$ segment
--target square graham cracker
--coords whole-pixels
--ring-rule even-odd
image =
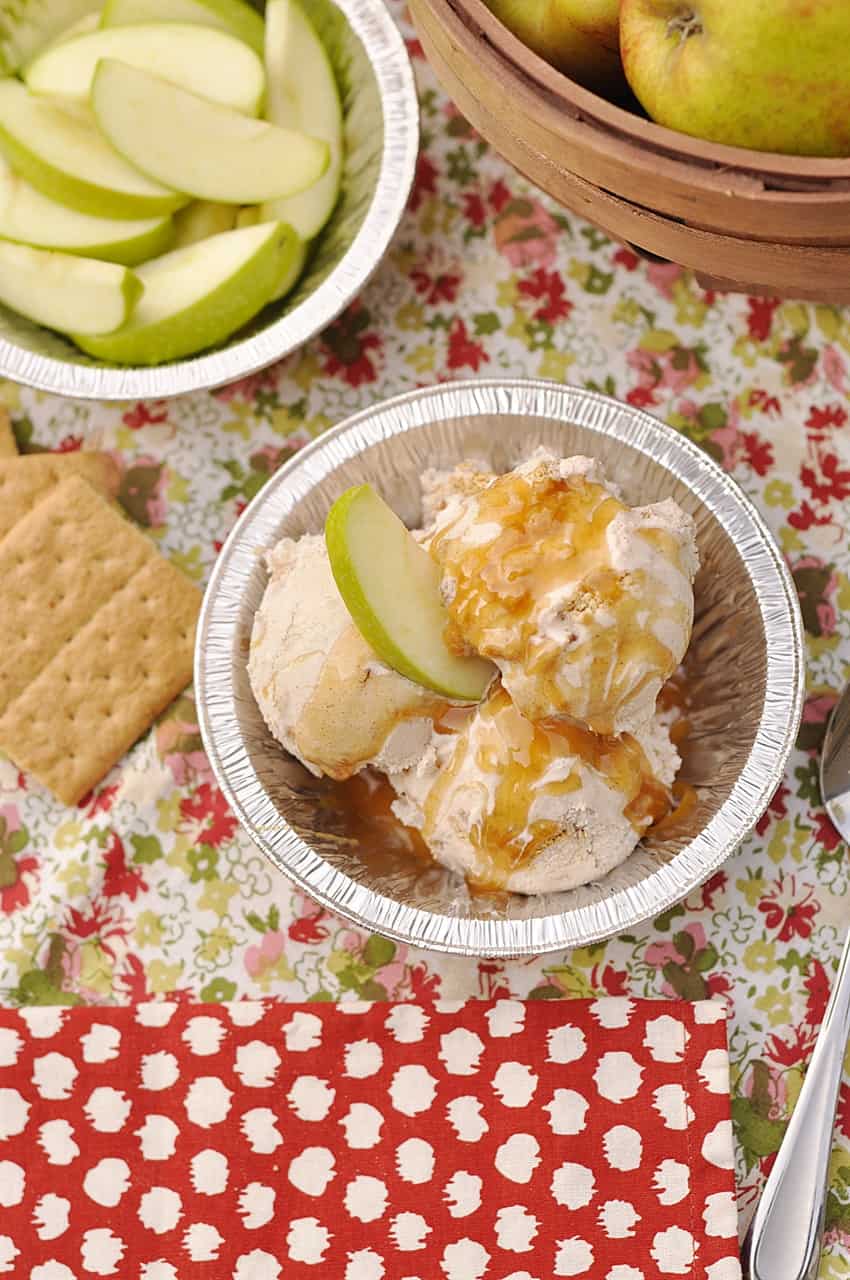
[[[152,543],[77,475],[62,481],[0,541],[0,574],[5,604],[16,623],[0,649],[0,747],[20,769],[30,771],[68,805],[77,803],[110,769],[191,679],[195,628],[201,595],[197,587],[160,555]]]
[[[9,411],[5,406],[0,406],[0,459],[18,457],[17,443],[12,429]]]
[[[111,498],[117,496],[119,484],[119,471],[114,461],[108,454],[95,452],[73,452],[69,453],[41,453],[10,457],[0,457],[0,539],[57,485],[70,476],[80,476],[99,492]]]

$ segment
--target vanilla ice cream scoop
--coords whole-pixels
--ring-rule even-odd
[[[435,732],[431,749],[416,768],[389,779],[398,797],[392,808],[399,820],[421,832],[435,859],[479,886],[530,894],[567,890],[603,876],[627,858],[644,832],[671,809],[670,788],[681,761],[664,727],[652,720],[637,737],[603,738],[568,722],[536,726],[521,715],[503,688],[499,687],[453,731]]]
[[[439,515],[452,500],[473,497],[497,478],[482,460],[466,459],[451,469],[430,468],[423,473],[420,480],[422,495],[422,511],[423,523],[426,528],[432,525]]]
[[[297,540],[283,539],[265,556],[270,578],[252,628],[248,668],[252,688],[264,718],[273,735],[313,773],[343,780],[370,764],[390,774],[418,762],[431,738],[433,719],[446,710],[446,701],[382,664],[354,624],[334,582],[323,537],[310,534]]]
[[[449,645],[458,651],[475,651],[498,664],[505,688],[523,715],[534,722],[564,716],[602,735],[636,733],[650,721],[661,686],[679,665],[689,643],[693,620],[693,580],[698,566],[694,522],[672,499],[633,509],[624,504],[595,461],[581,457],[560,459],[541,449],[513,471],[497,477],[464,475],[462,486],[433,485],[440,500],[430,503],[435,515],[428,547],[442,569],[442,591],[450,616]]]

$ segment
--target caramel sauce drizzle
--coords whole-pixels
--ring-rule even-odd
[[[469,752],[474,750],[477,769],[492,779],[493,793],[485,815],[469,832],[479,859],[469,882],[478,892],[500,891],[515,871],[530,862],[563,831],[558,821],[531,817],[535,801],[576,791],[582,786],[578,763],[595,770],[623,799],[623,814],[639,835],[665,833],[694,810],[698,795],[686,782],[666,789],[653,775],[641,745],[630,735],[612,736],[601,712],[593,721],[594,731],[563,717],[544,719],[553,706],[570,713],[554,674],[563,660],[590,664],[589,679],[583,678],[579,692],[591,708],[613,707],[633,693],[635,669],[662,680],[669,676],[673,655],[649,630],[655,617],[680,606],[658,600],[643,571],[620,575],[607,564],[606,530],[624,506],[601,486],[580,476],[558,478],[544,466],[528,477],[509,473],[477,491],[477,525],[493,524],[499,531],[493,539],[476,546],[455,535],[451,524],[434,535],[429,551],[457,585],[449,608],[448,641],[452,649],[520,662],[539,681],[542,715],[535,724],[520,713],[499,684],[477,709],[456,707],[426,690],[416,691],[370,673],[373,651],[353,625],[340,636],[327,659],[324,676],[298,718],[298,749],[306,758],[327,760],[329,738],[337,754],[325,771],[342,782],[334,788],[334,808],[342,812],[346,831],[361,845],[372,871],[391,873],[403,858],[433,864],[428,842],[434,838],[447,797],[456,784]],[[430,716],[438,734],[453,735],[455,745],[426,798],[423,833],[405,827],[392,813],[393,789],[385,778],[369,769],[356,772],[364,759],[378,755],[394,728],[405,720]],[[538,634],[537,609],[548,592],[576,587],[569,611],[585,606],[591,618],[606,615],[569,649]],[[679,747],[689,735],[687,683],[677,675],[664,686],[657,706],[678,712],[670,736]],[[347,689],[374,678],[376,696],[359,704],[366,711],[352,724]],[[679,548],[665,530],[639,531],[675,562]]]
[[[523,707],[534,720],[556,711],[573,715],[604,735],[613,732],[613,712],[646,681],[668,677],[675,660],[651,628],[661,614],[682,621],[680,602],[660,599],[657,587],[642,569],[624,575],[610,567],[606,536],[610,523],[627,508],[602,486],[579,475],[561,478],[544,465],[529,474],[506,473],[477,493],[476,528],[492,525],[500,532],[475,546],[450,522],[431,538],[430,553],[457,585],[448,607],[447,644],[456,652],[478,651],[482,656],[517,661],[540,685],[535,707]],[[552,591],[569,596],[568,613],[585,613],[591,626],[573,637],[569,648],[540,634],[539,613]],[[665,530],[647,529],[636,532],[678,564],[677,541]],[[575,691],[555,678],[563,663],[582,664],[587,670]]]
[[[396,797],[391,785],[384,775],[370,769],[366,769],[337,784],[333,790],[333,808],[342,819],[345,832],[358,843],[369,869],[376,874],[393,874],[405,859],[413,858],[424,867],[433,865],[434,859],[422,835],[418,830],[405,826],[392,811],[392,804]]]
[[[667,681],[660,692],[656,705],[659,712],[675,710],[676,716],[669,728],[669,737],[681,755],[692,730],[690,692],[686,670],[681,666]],[[699,797],[693,785],[682,779],[675,779],[672,785],[668,811],[658,818],[649,829],[647,834],[663,836],[686,820],[696,808]]]
[[[645,755],[636,739],[627,734],[619,738],[601,736],[565,721],[533,724],[518,713],[504,689],[498,686],[481,705],[475,720],[459,733],[451,756],[426,798],[423,833],[426,843],[433,839],[438,829],[444,804],[456,784],[470,751],[474,751],[477,769],[495,779],[493,799],[484,818],[470,829],[470,839],[478,854],[478,864],[471,878],[480,884],[501,888],[514,871],[530,862],[563,831],[560,824],[548,818],[531,818],[534,803],[544,796],[558,797],[580,789],[583,781],[576,766],[565,774],[557,769],[558,761],[574,760],[595,770],[623,797],[623,814],[640,834],[670,810],[670,793],[653,776]]]
[[[625,796],[623,813],[641,835],[663,836],[691,814],[699,798],[692,785],[676,779],[669,791],[652,776],[644,753],[634,738],[605,738],[566,722],[534,726],[518,714],[504,691],[498,686],[481,710],[488,723],[477,755],[481,766],[502,769],[493,812],[471,835],[480,855],[478,868],[467,880],[471,894],[502,895],[510,873],[527,864],[560,833],[559,825],[549,820],[527,821],[534,796],[565,794],[581,785],[576,773],[543,784],[542,780],[554,761],[575,755],[598,770]],[[456,777],[469,746],[472,708],[448,705],[434,723],[438,733],[458,736],[452,756],[429,794],[424,832],[403,825],[391,810],[395,794],[386,777],[368,768],[333,786],[333,809],[342,817],[344,829],[359,845],[371,873],[391,875],[412,858],[425,869],[435,863],[427,842],[433,833],[442,798]],[[686,681],[678,672],[665,685],[658,703],[659,709],[674,709],[681,715],[671,728],[671,738],[687,739],[689,702]]]

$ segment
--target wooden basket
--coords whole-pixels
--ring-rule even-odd
[[[564,205],[640,251],[692,268],[708,286],[839,304],[850,302],[850,159],[820,159],[759,152],[710,143],[661,127],[580,87],[528,49],[493,16],[482,0],[410,0],[410,7],[425,52],[449,95],[481,135],[533,182]]]

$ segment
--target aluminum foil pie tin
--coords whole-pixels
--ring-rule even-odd
[[[801,717],[804,682],[802,622],[790,574],[762,518],[734,481],[690,441],[645,413],[592,392],[539,381],[491,380],[449,384],[409,393],[357,414],[303,449],[272,478],[242,515],[217,560],[205,598],[198,630],[195,677],[201,732],[217,780],[251,839],[286,876],[328,908],[366,929],[424,948],[466,955],[508,957],[553,952],[603,939],[668,909],[717,869],[758,821],[783,774]],[[358,838],[347,829],[343,808],[334,801],[334,784],[313,778],[272,739],[251,693],[246,664],[252,622],[267,581],[261,554],[281,537],[321,531],[329,506],[351,484],[371,482],[412,527],[420,521],[419,475],[428,466],[450,467],[466,457],[482,458],[498,471],[509,469],[542,443],[562,455],[581,453],[598,458],[632,505],[673,497],[696,521],[701,567],[695,586],[695,622],[689,660],[692,726],[680,775],[697,789],[698,803],[679,825],[641,843],[629,859],[605,878],[575,890],[537,897],[471,897],[462,881],[439,868],[388,856],[379,839]]]
[[[127,401],[166,398],[190,391],[213,388],[248,375],[288,355],[326,327],[362,289],[382,259],[402,217],[413,180],[419,139],[417,98],[410,62],[401,35],[382,0],[310,0],[310,14],[332,61],[341,92],[345,124],[346,151],[340,200],[329,222],[315,242],[306,271],[296,289],[279,303],[270,304],[246,327],[217,349],[193,357],[150,368],[107,365],[83,354],[71,342],[0,305],[0,375],[42,390],[78,398]]]

